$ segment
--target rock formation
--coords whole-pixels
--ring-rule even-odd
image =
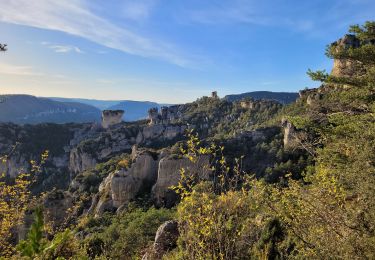
[[[162,224],[158,229],[156,233],[154,242],[152,246],[147,253],[143,256],[142,260],[153,260],[162,259],[165,253],[173,249],[177,246],[177,242],[179,235],[178,222],[174,220],[170,220]]]
[[[186,174],[199,174],[202,179],[209,179],[211,171],[209,167],[209,156],[202,156],[198,159],[196,163],[191,162],[188,158],[175,158],[172,154],[163,158],[159,161],[157,181],[152,190],[152,194],[154,199],[157,206],[161,206],[172,207],[177,201],[177,197],[174,191],[169,188],[176,185],[179,183],[181,175],[181,169],[183,168],[186,172]]]
[[[252,100],[244,100],[240,101],[240,106],[245,109],[253,109],[254,107],[254,101]]]
[[[128,203],[132,200],[144,189],[150,188],[157,178],[157,168],[158,162],[154,155],[147,151],[138,151],[136,154],[130,167],[126,170],[122,170],[113,172],[103,180],[99,188],[99,199],[93,201],[90,211],[95,213],[95,215],[99,215],[105,211],[111,209],[111,208],[116,209]]]
[[[307,89],[299,91],[299,96],[300,100],[304,100],[302,101],[307,103],[306,104],[310,106],[317,103],[317,102],[323,98],[323,95],[322,90],[325,88],[314,88],[310,89]]]
[[[124,115],[124,110],[106,110],[102,111],[102,126],[105,130],[106,129],[114,125],[121,123],[123,115]]]
[[[132,146],[136,141],[136,136],[137,132],[132,129],[128,129],[124,127],[116,129],[108,130],[100,132],[95,136],[88,137],[73,147],[70,152],[69,168],[73,175],[79,172],[81,172],[94,167],[99,162],[105,161],[112,156],[118,154],[125,152],[130,151]]]
[[[284,129],[284,138],[283,140],[284,148],[291,148],[295,147],[297,139],[296,134],[296,129],[292,123],[286,119],[282,119],[282,125]]]
[[[348,59],[334,59],[334,64],[331,73],[332,76],[341,77],[349,77],[353,76],[362,70],[362,65],[358,62]],[[337,49],[343,49],[356,48],[360,47],[360,41],[355,35],[347,34],[342,38],[335,42],[331,44],[331,47]]]
[[[185,107],[182,105],[174,105],[172,106],[166,107],[168,106],[161,107],[160,112],[160,114],[157,108],[155,108],[149,109],[148,114],[148,118],[150,121],[148,125],[177,123],[182,116],[182,111]]]

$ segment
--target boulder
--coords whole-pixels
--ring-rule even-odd
[[[179,236],[178,223],[177,221],[173,220],[164,223],[159,227],[155,236],[155,240],[154,243],[147,253],[143,256],[142,260],[151,260],[162,259],[163,255],[177,246],[177,241]]]

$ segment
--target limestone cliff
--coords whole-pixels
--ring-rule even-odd
[[[343,58],[344,59],[334,59],[334,64],[331,73],[332,76],[341,77],[349,77],[354,76],[354,75],[359,73],[363,68],[363,66],[358,62],[356,62],[352,60]],[[337,49],[342,49],[357,48],[361,45],[360,41],[355,35],[347,34],[342,38],[335,42],[331,44],[331,47]]]
[[[174,205],[177,201],[177,197],[175,193],[170,187],[175,186],[178,184],[181,177],[181,169],[185,170],[187,174],[199,173],[202,179],[209,179],[209,175],[211,171],[209,167],[209,156],[202,156],[198,159],[196,163],[191,162],[188,158],[176,158],[173,156],[166,156],[159,161],[157,177],[157,180],[155,184],[152,189],[152,195],[156,205],[170,207]]]
[[[138,194],[152,185],[156,181],[157,175],[157,166],[158,162],[156,156],[147,151],[140,151],[135,154],[131,165],[129,169],[112,172],[111,174],[104,179],[99,188],[98,198],[94,200],[89,211],[97,215],[101,215],[104,211],[112,209],[118,209],[119,207],[128,203],[135,198]]]

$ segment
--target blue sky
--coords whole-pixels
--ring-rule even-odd
[[[375,18],[375,1],[371,0],[234,0],[213,1],[209,0],[117,0],[34,0],[2,0],[0,11],[0,43],[8,43],[9,51],[0,55],[0,93],[24,93],[42,96],[81,97],[79,98],[148,100],[167,103],[176,103],[192,101],[215,90],[221,95],[260,90],[279,91],[297,91],[306,87],[315,87],[317,83],[310,81],[306,74],[307,68],[331,70],[332,62],[324,56],[325,46],[343,35],[350,24],[362,23]]]

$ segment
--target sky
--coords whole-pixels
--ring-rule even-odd
[[[362,24],[365,20],[375,20],[375,0],[187,0],[32,0],[0,0],[0,43],[8,43],[8,51],[0,54],[0,94],[29,94],[38,96],[87,98],[109,100],[146,100],[164,103],[182,103],[192,101],[216,90],[220,96],[262,90],[292,92],[309,87],[315,87],[318,83],[311,81],[306,74],[307,69],[331,69],[333,63],[324,54],[326,45],[343,36],[351,24]]]

